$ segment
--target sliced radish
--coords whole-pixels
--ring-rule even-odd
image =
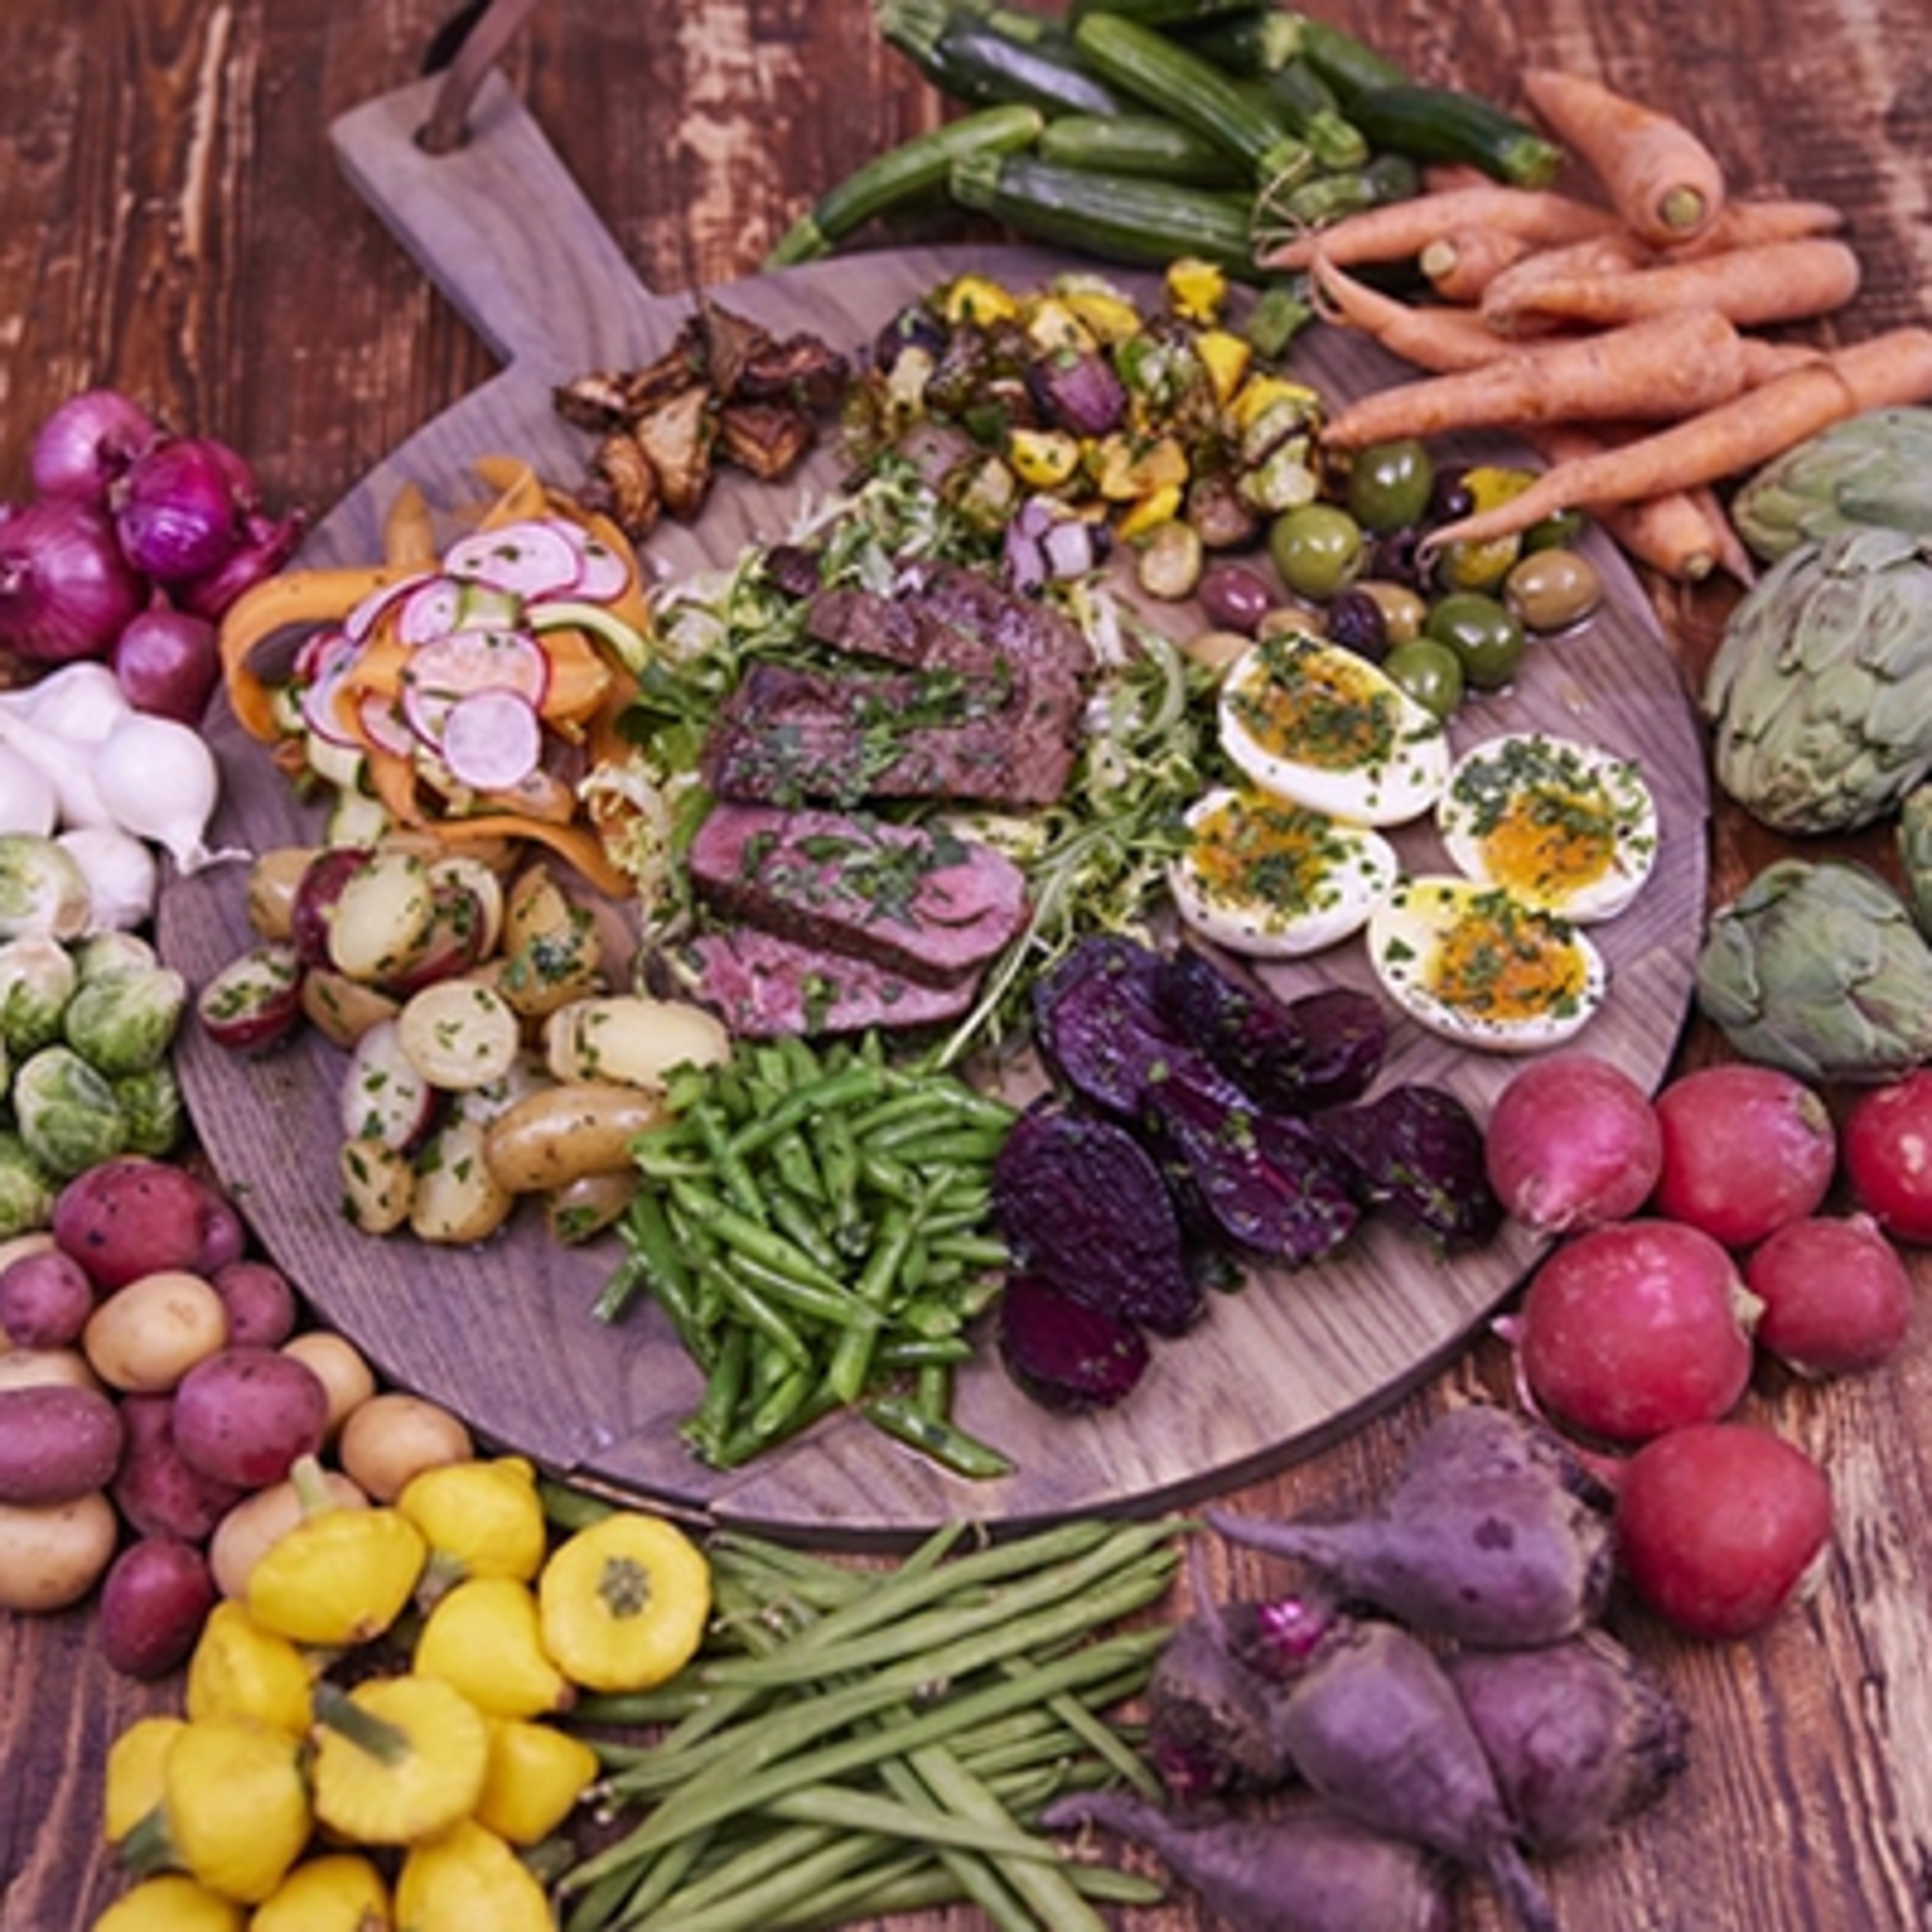
[[[429,580],[429,573],[419,572],[403,578],[368,593],[354,605],[343,621],[342,631],[352,641],[362,642],[371,635],[389,609],[410,597]]]
[[[530,519],[477,532],[454,545],[443,559],[446,572],[454,576],[476,580],[527,598],[570,592],[576,584],[580,568],[578,550],[555,522]]]
[[[452,773],[461,783],[484,791],[502,790],[519,784],[537,766],[542,751],[542,728],[534,706],[526,697],[509,689],[494,688],[472,692],[452,704],[444,720],[441,742],[442,754]]]
[[[595,602],[610,602],[622,595],[630,584],[630,566],[614,548],[590,532],[565,521],[556,525],[578,553],[579,570],[570,595]]]
[[[326,666],[347,647],[352,647],[352,642],[341,629],[331,627],[314,630],[304,637],[296,650],[292,664],[292,675],[297,682],[313,682]]]
[[[337,746],[360,750],[360,742],[340,714],[338,704],[343,681],[360,658],[359,648],[339,633],[334,633],[328,645],[317,653],[311,680],[300,700],[300,711],[306,727],[318,738]]]
[[[363,695],[358,706],[358,718],[367,743],[379,750],[400,757],[409,757],[415,749],[416,740],[396,700],[371,692]]]
[[[403,671],[403,713],[411,729],[431,745],[440,742],[449,709],[456,701],[473,693],[501,689],[519,696],[533,708],[540,705],[548,686],[550,660],[535,638],[514,630],[456,632],[418,646]]]
[[[403,643],[417,646],[440,640],[456,628],[462,602],[464,585],[450,576],[442,575],[423,580],[405,602],[398,618],[397,634]]]

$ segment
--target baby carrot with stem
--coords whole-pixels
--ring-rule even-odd
[[[1478,366],[1367,393],[1332,416],[1320,432],[1324,446],[1346,450],[1408,437],[1428,437],[1468,428],[1499,428],[1555,421],[1679,418],[1726,400],[1744,387],[1744,369],[1737,332],[1726,320],[1712,311],[1693,310],[1648,320],[1576,340],[1526,345]]]
[[[1932,328],[1906,326],[1839,350],[1689,418],[1634,442],[1554,466],[1507,503],[1432,530],[1426,544],[1431,551],[1453,543],[1486,541],[1514,533],[1563,510],[1638,502],[1671,490],[1696,488],[1753,469],[1833,423],[1870,409],[1914,405],[1932,399]]]
[[[1526,71],[1521,82],[1526,100],[1546,128],[1590,168],[1628,226],[1642,240],[1661,247],[1693,240],[1716,221],[1727,200],[1726,178],[1714,155],[1689,128],[1668,114],[1622,95],[1591,77],[1557,69],[1538,68]]]

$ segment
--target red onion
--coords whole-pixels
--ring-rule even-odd
[[[106,508],[111,488],[139,458],[159,440],[161,432],[146,410],[125,395],[110,388],[95,388],[81,392],[56,409],[37,430],[29,451],[29,474],[34,489],[42,497],[76,500],[98,508]]]
[[[124,694],[138,710],[198,725],[219,675],[219,658],[215,626],[201,616],[158,604],[138,614],[124,628],[112,649],[108,661]]]
[[[278,519],[258,509],[244,517],[242,537],[224,562],[212,572],[172,587],[174,600],[182,609],[212,621],[219,619],[231,604],[254,584],[280,571],[293,554],[307,528],[307,517],[298,509]]]
[[[76,500],[55,498],[16,506],[0,519],[0,641],[31,661],[48,664],[104,657],[123,628],[148,602],[148,590],[118,549],[113,526],[102,512]]]
[[[211,440],[181,437],[158,443],[131,466],[114,492],[116,527],[126,559],[134,568],[160,584],[170,585],[206,575],[224,563],[242,536],[244,506],[237,501],[234,456]]]

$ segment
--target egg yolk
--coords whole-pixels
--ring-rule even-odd
[[[1618,850],[1615,832],[1598,802],[1573,794],[1538,791],[1514,795],[1482,838],[1484,863],[1496,883],[1538,902],[1559,902],[1610,873]]]
[[[1574,1013],[1586,985],[1585,958],[1560,922],[1513,902],[1499,891],[1473,897],[1440,934],[1430,965],[1429,989],[1443,1004],[1489,1020],[1508,1024]]]
[[[1325,770],[1352,770],[1388,762],[1397,743],[1400,722],[1396,698],[1354,666],[1306,640],[1276,637],[1261,644],[1257,662],[1267,675],[1243,686],[1231,700],[1236,715],[1255,741],[1271,755]]]
[[[1204,891],[1222,902],[1258,902],[1289,916],[1328,906],[1336,897],[1330,875],[1348,850],[1326,817],[1304,808],[1249,795],[1232,798],[1202,815],[1195,823],[1190,860]]]

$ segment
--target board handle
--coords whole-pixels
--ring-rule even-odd
[[[497,0],[478,21],[450,70],[370,100],[337,118],[328,133],[338,164],[349,182],[492,352],[506,363],[523,362],[556,380],[635,358],[640,343],[662,333],[664,304],[652,296],[539,127],[493,64],[502,46],[497,29],[521,20],[536,0]]]

